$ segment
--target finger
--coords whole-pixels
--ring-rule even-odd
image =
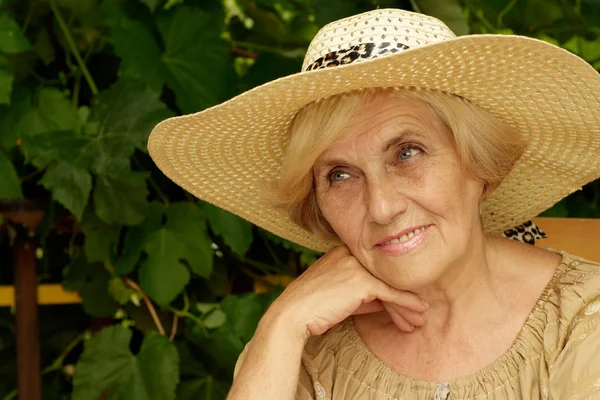
[[[393,288],[390,286],[379,280],[374,280],[374,286],[375,293],[373,293],[374,297],[379,299],[384,302],[392,303],[405,308],[421,313],[426,311],[429,307],[429,305],[415,294],[407,291],[403,291]]]
[[[394,323],[398,328],[400,330],[408,333],[414,331],[414,326],[408,322],[405,318],[394,310],[389,304],[383,303],[384,308],[387,310]]]
[[[390,305],[394,310],[397,313],[405,319],[409,324],[416,326],[422,326],[426,323],[426,319],[424,314],[411,310],[407,308],[395,305],[390,303]]]
[[[384,306],[380,300],[375,300],[368,303],[365,303],[360,306],[350,315],[355,315],[364,314],[383,311],[384,310]]]

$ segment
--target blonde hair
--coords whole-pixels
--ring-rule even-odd
[[[444,124],[452,135],[459,158],[466,172],[485,183],[484,197],[495,190],[510,171],[525,149],[526,143],[517,131],[471,102],[458,96],[434,90],[405,87],[401,88],[376,88],[353,91],[322,99],[307,105],[297,113],[290,129],[290,136],[279,180],[267,184],[265,194],[267,198],[274,206],[285,210],[296,224],[325,239],[335,239],[336,235],[322,215],[317,202],[314,186],[313,165],[324,150],[342,139],[340,134],[360,105],[384,93],[390,93],[396,97],[417,100],[427,105]]]

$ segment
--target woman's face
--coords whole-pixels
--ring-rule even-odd
[[[424,103],[383,94],[361,106],[342,132],[343,139],[323,152],[315,163],[314,170],[318,203],[325,218],[358,260],[375,276],[400,289],[417,290],[435,282],[454,266],[459,266],[469,257],[469,244],[483,235],[480,225],[479,203],[483,187],[481,182],[467,175],[461,166],[451,135],[436,115]]]

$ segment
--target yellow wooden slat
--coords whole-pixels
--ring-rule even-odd
[[[59,284],[42,284],[38,286],[38,304],[43,305],[73,304],[77,303],[81,303],[82,300],[76,292],[68,292]],[[0,286],[0,307],[12,306],[14,303],[14,286]]]
[[[536,245],[542,247],[558,249],[588,259],[596,261],[600,261],[600,218],[592,219],[564,218],[536,218],[532,220],[548,235],[548,238],[537,241]]]

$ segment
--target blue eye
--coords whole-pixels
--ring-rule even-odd
[[[330,174],[329,178],[331,182],[341,181],[347,179],[349,176],[349,174],[339,171],[335,171]]]
[[[402,149],[398,155],[398,159],[401,160],[405,160],[412,157],[422,151],[421,150],[421,149],[417,147],[406,147]]]

